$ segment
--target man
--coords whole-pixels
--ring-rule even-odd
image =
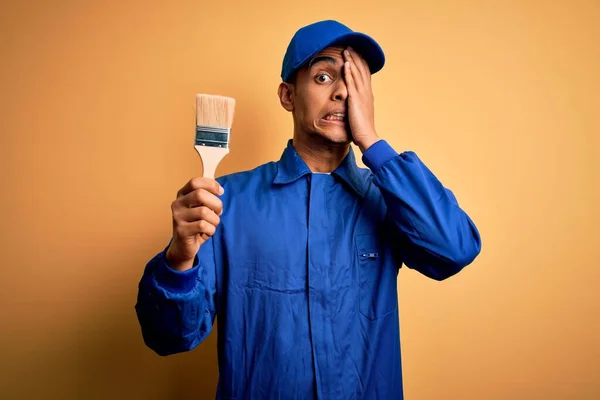
[[[207,337],[218,315],[218,355],[220,376],[216,398],[231,399],[399,399],[403,398],[397,303],[397,275],[402,263],[437,281],[448,278],[472,262],[480,250],[480,235],[471,220],[459,206],[453,194],[441,184],[413,152],[396,153],[375,131],[371,75],[384,67],[384,55],[377,42],[334,21],[321,21],[298,30],[284,55],[279,96],[282,107],[293,115],[294,133],[280,160],[253,169],[212,180],[194,177],[179,192],[173,204],[173,238],[165,250],[149,261],[140,283],[136,308],[145,343],[161,356],[191,350]],[[350,144],[356,143],[369,170],[357,168]]]

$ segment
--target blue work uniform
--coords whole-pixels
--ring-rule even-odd
[[[312,173],[294,148],[291,139],[279,161],[265,164],[253,170],[228,175],[217,179],[226,191],[222,196],[224,213],[214,236],[201,246],[192,269],[180,273],[168,267],[164,250],[148,262],[140,282],[136,310],[146,345],[162,356],[191,350],[208,336],[217,316],[219,378],[216,399],[403,399],[397,289],[397,275],[402,264],[436,280],[446,279],[470,264],[480,252],[481,245],[479,232],[470,218],[459,206],[453,193],[444,187],[413,151],[397,154],[386,141],[380,140],[362,155],[368,170],[357,167],[352,148],[339,167],[330,174]]]

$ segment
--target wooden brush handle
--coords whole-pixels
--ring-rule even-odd
[[[229,153],[229,149],[225,148],[205,146],[196,145],[195,148],[199,154],[202,161],[203,169],[203,177],[214,179],[216,170],[219,164],[224,157]]]

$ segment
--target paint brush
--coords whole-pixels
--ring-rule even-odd
[[[214,179],[217,166],[221,161],[229,152],[230,131],[233,123],[235,107],[235,99],[229,97],[205,94],[196,94],[196,125],[195,148],[200,156],[203,167],[203,177]]]

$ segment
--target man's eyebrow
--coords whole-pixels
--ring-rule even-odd
[[[320,62],[326,62],[331,64],[335,66],[337,64],[336,60],[332,57],[326,56],[318,56],[314,58],[309,62],[308,67],[309,69],[314,65]]]

